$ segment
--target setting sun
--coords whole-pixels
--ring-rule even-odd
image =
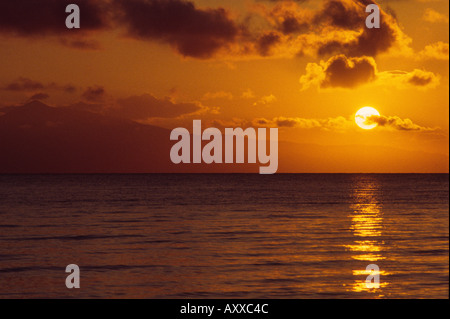
[[[370,130],[375,128],[379,125],[378,124],[374,122],[369,120],[370,117],[375,116],[380,116],[380,113],[375,109],[371,107],[363,107],[365,108],[361,108],[356,114],[355,117],[355,121],[357,125],[361,128],[366,130]]]

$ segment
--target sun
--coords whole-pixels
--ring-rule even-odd
[[[355,116],[355,121],[357,125],[361,128],[366,130],[370,130],[375,128],[379,125],[376,123],[366,121],[372,116],[380,116],[380,114],[375,108],[371,107],[365,107],[358,110],[358,111]]]

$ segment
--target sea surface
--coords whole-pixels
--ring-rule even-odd
[[[0,175],[0,298],[281,298],[296,299],[319,298],[449,298],[449,174],[292,174],[267,176],[246,174],[162,175]],[[66,267],[71,263],[80,267],[80,289],[66,289]],[[368,264],[379,267],[379,285],[366,283]]]

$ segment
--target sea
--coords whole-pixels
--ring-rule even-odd
[[[287,174],[267,175],[245,174],[151,174],[117,175],[0,175],[0,298],[90,298],[119,299],[123,298],[156,299],[306,299],[449,298],[449,174]],[[67,289],[67,277],[71,275],[68,265],[78,265],[80,289]]]

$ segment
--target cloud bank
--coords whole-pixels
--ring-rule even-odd
[[[68,31],[65,27],[65,6],[72,2],[67,0],[17,0],[15,1],[1,1],[0,6],[0,34],[9,36],[32,37],[56,37],[61,45],[79,49],[99,49],[100,45],[93,37],[93,32],[102,31],[114,31],[140,41],[155,42],[169,45],[180,55],[197,59],[265,57],[293,57],[306,54],[313,56],[327,57],[340,53],[350,57],[375,56],[392,50],[411,54],[410,39],[402,30],[392,12],[382,11],[381,29],[369,29],[365,27],[366,5],[373,2],[364,0],[322,0],[319,7],[312,9],[302,1],[257,1],[250,3],[248,12],[234,12],[221,6],[213,7],[200,6],[191,0],[81,0],[77,1],[81,11],[81,29]]]
[[[288,128],[311,129],[320,129],[328,131],[344,131],[357,128],[354,120],[341,116],[333,118],[315,119],[310,118],[288,117],[276,117],[272,119],[257,118],[252,121],[252,124],[257,127],[269,127]],[[421,126],[408,119],[403,119],[397,116],[373,116],[366,119],[366,124],[377,124],[381,127],[393,130],[404,131],[429,132],[437,131],[439,128],[432,128]]]
[[[400,71],[388,71],[378,72],[375,60],[371,57],[350,58],[343,55],[338,55],[330,58],[328,61],[322,61],[319,63],[309,63],[306,68],[306,73],[300,79],[300,83],[303,91],[313,86],[323,89],[332,88],[352,88],[369,83],[376,85],[384,85],[395,86],[399,88],[418,87],[424,89],[436,87],[440,82],[440,78],[432,72],[416,69],[410,72]]]
[[[372,116],[368,118],[364,122],[370,125],[375,123],[382,127],[386,127],[402,131],[418,131],[427,132],[436,131],[436,128],[430,128],[421,126],[417,124],[413,123],[413,121],[409,119],[402,119],[397,116]]]

